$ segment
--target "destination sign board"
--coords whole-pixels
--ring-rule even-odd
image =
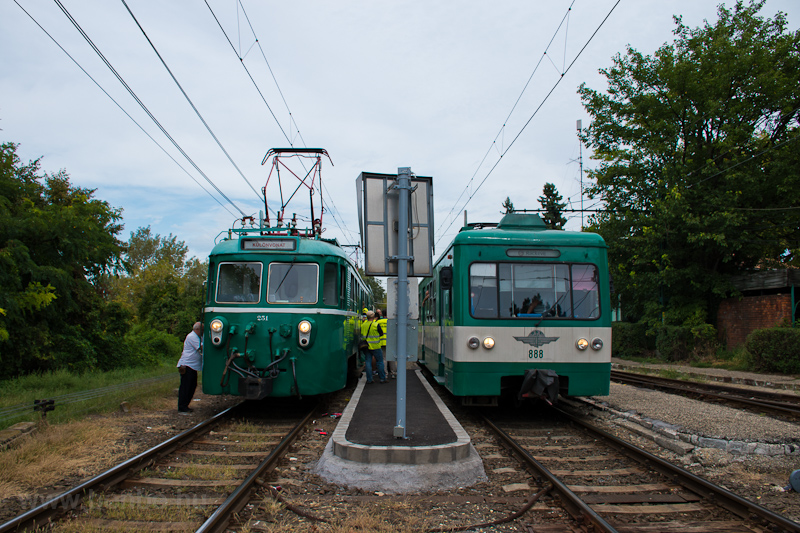
[[[286,251],[296,251],[297,241],[294,239],[243,239],[241,242],[243,250],[263,250]]]
[[[508,257],[519,257],[524,258],[528,257],[533,258],[556,258],[560,257],[560,250],[544,249],[519,249],[513,248],[507,250],[506,253]]]

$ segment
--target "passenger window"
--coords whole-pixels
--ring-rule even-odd
[[[338,265],[335,263],[326,263],[324,269],[323,292],[323,304],[334,306],[338,305],[337,279],[338,277]]]
[[[498,315],[497,265],[492,263],[473,263],[470,267],[470,292],[469,299],[470,313],[473,317],[480,318],[496,318]]]
[[[218,271],[216,302],[221,303],[254,303],[260,300],[262,270],[264,266],[260,263],[250,262],[232,263],[220,263]]]

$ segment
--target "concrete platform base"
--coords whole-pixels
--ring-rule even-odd
[[[332,453],[332,443],[330,439],[324,452],[313,471],[327,482],[339,485],[373,492],[378,491],[391,494],[413,493],[455,489],[473,485],[487,479],[481,458],[471,445],[467,458],[445,463],[423,464],[416,465],[398,464],[361,463],[341,459]]]
[[[428,412],[425,416],[419,418],[417,441],[435,443],[417,446],[412,445],[413,439],[403,440],[395,439],[387,441],[384,433],[391,434],[393,422],[390,417],[380,416],[383,411],[394,408],[394,404],[388,405],[387,392],[396,391],[395,386],[372,384],[365,394],[366,381],[362,377],[356,390],[314,471],[328,482],[370,491],[393,493],[445,490],[474,484],[486,479],[482,461],[472,445],[466,432],[420,373],[417,371],[408,375],[409,412]],[[354,418],[361,422],[356,431],[348,431]],[[361,442],[348,441],[347,434],[355,435]],[[397,445],[374,445],[373,443],[397,442]]]

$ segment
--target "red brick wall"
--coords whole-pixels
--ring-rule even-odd
[[[733,298],[723,300],[720,305],[717,324],[719,340],[725,343],[730,350],[744,343],[748,334],[754,330],[768,328],[781,324],[784,320],[788,323],[791,319],[791,294],[778,294],[776,295],[754,296],[744,297],[740,300]]]

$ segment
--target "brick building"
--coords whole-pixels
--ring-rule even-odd
[[[798,318],[800,292],[800,270],[795,269],[762,271],[736,277],[732,279],[733,284],[742,294],[742,298],[728,298],[720,303],[717,321],[719,340],[731,349],[743,344],[748,334],[754,330],[768,328],[783,324],[793,324]]]

